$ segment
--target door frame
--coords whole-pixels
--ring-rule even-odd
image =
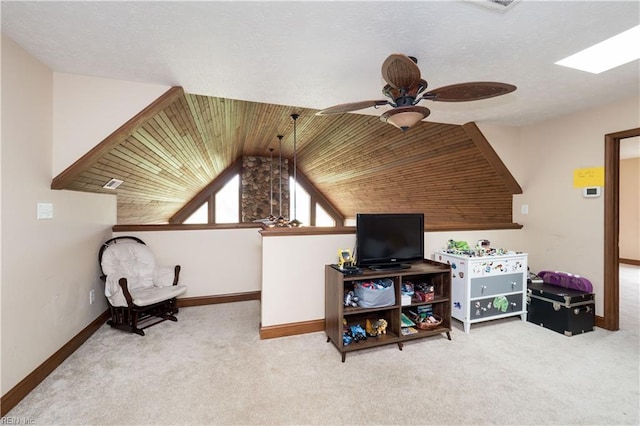
[[[598,317],[597,326],[610,330],[619,330],[619,177],[620,143],[622,139],[640,136],[640,128],[634,128],[628,130],[605,134],[605,165],[604,218],[604,314],[602,320]]]

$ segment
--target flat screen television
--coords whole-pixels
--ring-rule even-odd
[[[416,213],[392,213],[382,214],[362,213],[356,215],[356,247],[355,254],[357,267],[379,270],[409,269],[410,263],[424,260],[424,215]]]

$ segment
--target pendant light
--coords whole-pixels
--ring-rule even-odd
[[[271,222],[272,221],[276,218],[273,216],[273,152],[274,148],[269,148],[270,154],[270,213],[268,218]]]
[[[297,186],[297,124],[297,119],[299,118],[299,114],[292,114],[291,116],[294,122],[294,146],[293,144],[294,153],[293,174],[294,172],[293,186],[294,184],[293,193],[293,218],[290,222],[290,227],[299,227],[302,223],[296,218],[297,198],[296,200]]]

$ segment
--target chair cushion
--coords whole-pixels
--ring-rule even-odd
[[[188,287],[182,285],[162,287],[140,288],[130,292],[134,303],[137,306],[147,306],[179,296],[185,293]]]
[[[106,276],[115,275],[128,278],[128,287],[130,292],[139,288],[148,288],[153,287],[154,272],[156,268],[155,260],[152,252],[146,245],[134,242],[126,242],[111,245],[104,251],[102,259],[102,270]]]

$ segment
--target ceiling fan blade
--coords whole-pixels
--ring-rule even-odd
[[[431,90],[423,95],[422,99],[427,99],[435,101],[450,102],[459,102],[479,100],[504,95],[516,90],[516,86],[509,84],[497,82],[467,82],[446,86]]]
[[[364,101],[349,103],[342,104],[333,106],[317,112],[315,115],[324,115],[344,113],[354,111],[371,107],[385,105],[390,103],[386,100],[367,100],[369,101]]]
[[[382,75],[385,81],[394,89],[407,89],[419,83],[421,79],[420,69],[414,61],[408,56],[401,54],[391,54],[384,62],[382,66]]]

